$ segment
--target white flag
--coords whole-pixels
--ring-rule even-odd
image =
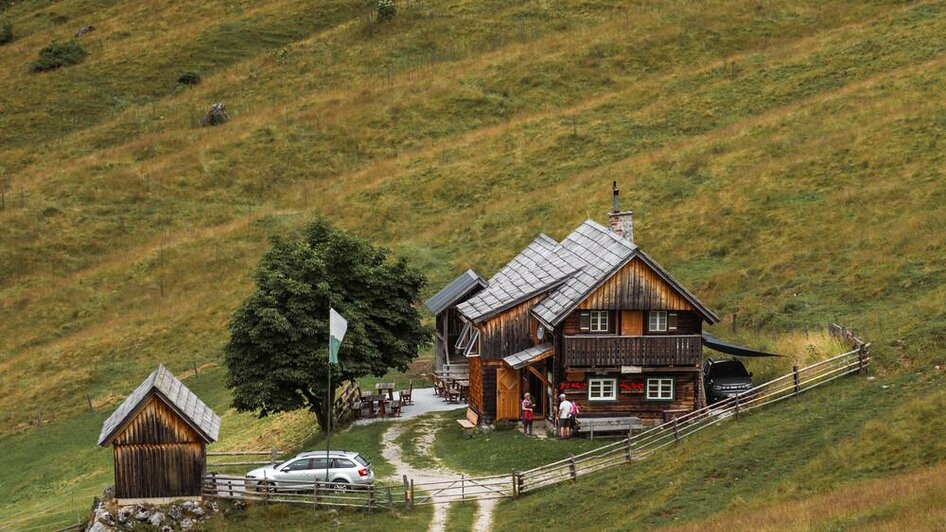
[[[338,351],[347,330],[347,321],[338,313],[334,309],[330,308],[330,324],[329,359],[329,363],[338,363]]]

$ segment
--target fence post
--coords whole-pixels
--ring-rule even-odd
[[[393,509],[393,497],[390,486],[386,487],[386,488],[388,503],[388,507]]]
[[[461,501],[465,499],[464,479],[464,475],[462,473],[460,477],[461,483]]]
[[[867,350],[867,345],[865,344],[858,347],[858,363],[859,373],[862,374],[866,372],[866,368],[865,361]]]
[[[677,417],[675,414],[672,420],[674,435],[675,442],[679,442],[678,422]]]
[[[410,498],[410,493],[408,480],[407,475],[403,475],[404,491],[405,501],[404,501],[406,510],[410,508],[409,502]]]
[[[215,472],[211,472],[210,474],[212,485],[212,487],[210,491],[210,495],[212,496],[216,496],[217,494],[217,477],[216,479],[217,473]]]
[[[627,458],[628,462],[632,462],[633,460],[633,446],[632,441],[630,437],[628,437],[627,442]]]
[[[410,509],[413,509],[414,503],[414,481],[412,478],[410,481]]]
[[[513,498],[518,498],[520,493],[519,486],[519,474],[517,471],[513,471],[512,476],[512,494]]]
[[[320,484],[318,479],[316,478],[314,482],[313,505],[313,509],[317,508],[320,503],[320,496],[321,498],[320,489]]]
[[[373,507],[375,503],[375,489],[373,484],[372,484],[367,488],[369,489],[368,500],[368,505],[369,513]]]
[[[570,453],[570,461],[569,465],[570,473],[573,481],[577,481],[577,472],[575,458],[573,453]]]
[[[232,480],[227,480],[227,482],[228,494],[229,498],[233,498],[233,491]]]
[[[274,446],[271,450],[271,466],[275,466],[277,461],[278,455],[278,449]]]
[[[797,365],[794,365],[793,368],[794,392],[797,395],[800,391],[800,382],[799,369]]]
[[[736,394],[738,395],[733,396],[735,397],[735,415],[738,416],[740,412],[740,395]]]

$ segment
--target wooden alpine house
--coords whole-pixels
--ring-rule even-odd
[[[542,233],[470,297],[456,304],[457,317],[464,323],[456,340],[438,336],[438,352],[464,355],[469,363],[470,407],[479,413],[481,422],[519,419],[523,393],[532,393],[536,419],[554,419],[559,393],[564,393],[582,409],[578,419],[580,426],[616,419],[633,419],[635,423],[654,424],[699,407],[705,400],[701,383],[702,324],[719,322],[719,318],[633,242],[632,212],[619,209],[619,193],[616,183],[613,189],[613,209],[609,214],[609,228],[588,219],[559,243]]]
[[[220,418],[179,380],[161,365],[137,387],[105,422],[98,441],[98,446],[113,446],[115,497],[126,504],[132,501],[162,502],[180,498],[193,498],[201,495],[201,480],[206,468],[206,444],[216,441],[219,434]]]

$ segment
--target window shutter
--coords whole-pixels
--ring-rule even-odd
[[[579,327],[581,331],[590,331],[590,313],[586,311],[580,313],[580,325]]]
[[[676,311],[671,313],[668,313],[668,317],[667,328],[669,330],[677,330],[677,315]]]

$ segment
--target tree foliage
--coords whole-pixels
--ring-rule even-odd
[[[415,303],[425,282],[423,275],[401,258],[389,259],[388,252],[333,227],[321,217],[307,226],[300,240],[272,239],[272,247],[262,258],[255,275],[256,289],[233,315],[230,324],[230,338],[225,350],[225,359],[229,372],[227,385],[233,392],[233,407],[243,411],[257,411],[262,415],[305,407],[314,412],[321,426],[325,427],[327,387],[328,308],[333,307],[348,320],[348,330],[339,352],[339,364],[332,368],[333,384],[368,375],[382,376],[390,369],[406,370],[420,348],[429,344],[432,331],[422,325]]]

